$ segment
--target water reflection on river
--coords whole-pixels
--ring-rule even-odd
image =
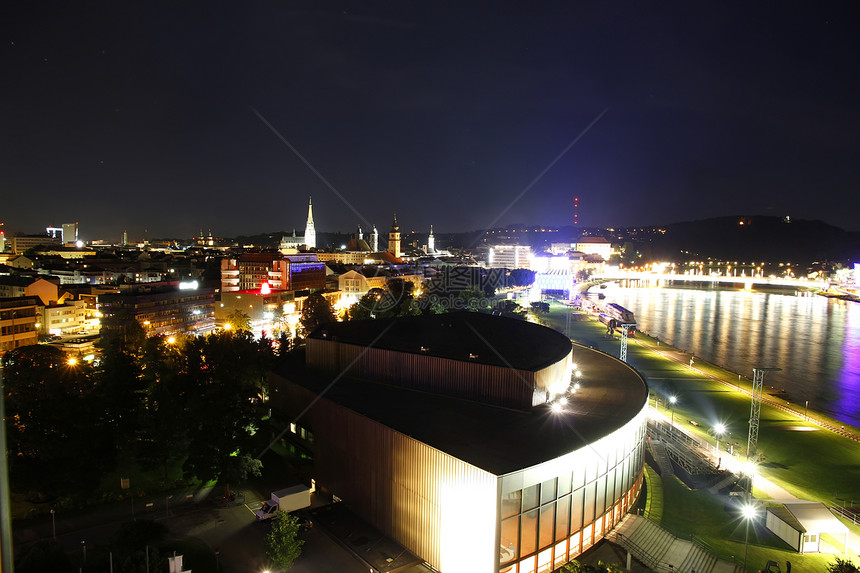
[[[606,295],[607,302],[616,302],[633,311],[642,330],[673,345],[751,378],[753,367],[779,367],[782,371],[768,373],[764,384],[786,390],[796,404],[809,400],[809,408],[827,413],[849,424],[860,426],[860,303],[845,302],[818,296],[800,296],[711,289],[624,287],[614,283],[599,291]]]

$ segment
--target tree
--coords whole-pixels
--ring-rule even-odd
[[[41,573],[47,571],[54,573],[71,573],[76,570],[73,566],[70,559],[61,545],[51,540],[39,540],[28,547],[18,558],[15,563],[15,570],[21,573]]]
[[[167,526],[160,522],[156,522],[148,519],[136,519],[138,520],[123,523],[111,536],[111,548],[118,562],[122,562],[148,546],[158,545],[165,540],[168,530]]]
[[[289,329],[284,329],[280,331],[277,340],[277,357],[279,360],[284,358],[293,348],[293,339]]]
[[[224,332],[211,335],[203,339],[190,339],[186,347],[183,385],[189,397],[188,411],[189,453],[183,465],[184,475],[206,481],[221,479],[226,496],[230,496],[230,486],[252,475],[259,475],[262,464],[252,456],[257,428],[255,406],[259,393],[258,385],[262,373],[268,365],[250,332]]]
[[[298,538],[300,524],[297,517],[286,512],[280,511],[273,520],[272,527],[265,539],[265,550],[267,556],[276,568],[288,569],[300,555],[304,541]]]
[[[858,573],[858,569],[850,559],[843,559],[836,556],[834,562],[828,564],[826,567],[829,573]]]
[[[250,316],[239,309],[235,309],[228,314],[226,323],[229,324],[232,329],[241,332],[251,331]]]
[[[11,350],[3,357],[8,430],[8,448],[13,488],[17,491],[33,491],[46,495],[73,495],[90,490],[116,462],[116,451],[113,438],[105,419],[105,407],[94,387],[91,369],[87,363],[69,360],[60,349],[42,345],[33,345]]]
[[[318,293],[313,293],[305,300],[300,318],[300,322],[305,335],[309,334],[318,327],[323,324],[329,322],[335,322],[336,318],[332,306],[325,297]]]
[[[526,312],[515,300],[505,299],[496,304],[496,309],[502,316],[506,316],[514,318],[524,319]]]
[[[464,290],[459,293],[458,297],[461,301],[460,305],[456,305],[454,307],[461,306],[465,310],[472,312],[485,311],[489,306],[489,302],[482,289],[476,286]]]
[[[536,272],[528,269],[524,269],[520,268],[511,270],[508,279],[508,285],[511,286],[523,287],[530,286],[535,283]]]
[[[188,377],[183,374],[186,363],[184,358],[187,341],[183,338],[173,344],[166,343],[161,336],[147,339],[144,349],[141,368],[143,385],[141,393],[142,400],[136,429],[135,440],[132,445],[139,465],[146,468],[156,468],[160,471],[163,482],[167,482],[169,472],[187,455],[189,442],[187,413],[190,394],[186,385]]]
[[[395,278],[388,281],[385,288],[372,288],[347,310],[347,320],[363,320],[375,318],[390,318],[420,315],[420,309],[414,304],[413,283],[405,281],[401,278]]]
[[[530,305],[532,311],[536,314],[548,314],[550,311],[550,307],[549,303],[543,302],[532,302]]]

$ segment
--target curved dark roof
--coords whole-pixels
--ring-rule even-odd
[[[302,352],[294,354],[275,374],[320,394],[322,398],[336,403],[495,475],[503,475],[556,458],[586,446],[624,426],[640,412],[647,402],[648,388],[642,376],[629,365],[601,352],[578,345],[573,346],[574,361],[582,372],[581,389],[571,396],[563,412],[553,413],[547,404],[524,411],[509,409],[456,398],[344,377],[333,380],[330,376],[321,376],[306,369]]]
[[[330,323],[317,328],[309,337],[391,350],[514,368],[520,370],[536,371],[562,360],[571,350],[570,340],[559,332],[527,321],[479,313],[462,312],[428,316]]]

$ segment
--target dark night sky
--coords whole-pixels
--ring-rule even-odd
[[[404,229],[459,231],[506,223],[565,225],[572,220],[572,198],[579,195],[581,226],[649,225],[736,214],[768,214],[817,219],[856,231],[860,164],[860,33],[851,2],[422,2],[96,2],[7,0],[0,9],[0,217],[8,231],[38,232],[47,225],[79,220],[84,239],[117,239],[124,228],[133,238],[195,235],[200,228],[224,236],[304,227],[307,196],[313,195],[318,230],[348,230],[364,220],[386,231],[394,209]],[[505,209],[592,121],[609,110],[509,211]],[[351,210],[255,114],[256,109],[358,212]]]

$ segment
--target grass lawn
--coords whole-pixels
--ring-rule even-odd
[[[675,478],[663,481],[665,509],[662,526],[678,537],[688,539],[691,532],[704,541],[713,553],[724,559],[742,562],[744,553],[745,524],[735,509],[724,504],[723,498],[711,495],[705,490],[692,490]],[[764,568],[768,560],[777,561],[784,573],[786,560],[792,562],[792,572],[822,572],[833,559],[833,554],[810,554],[800,555],[764,527],[763,516],[761,511],[757,522],[750,527],[747,566],[748,571],[757,571]],[[852,554],[855,561],[857,556]]]
[[[732,444],[738,454],[744,455],[747,443],[750,413],[750,397],[737,389],[751,389],[751,381],[732,372],[696,359],[692,370],[689,365],[689,355],[638,332],[628,343],[628,362],[645,376],[662,412],[705,440],[715,443],[713,428],[718,423],[725,424],[727,432],[720,440],[723,451]],[[832,505],[842,500],[853,500],[856,506],[860,501],[860,444],[806,420],[803,405],[788,405],[790,412],[763,403],[761,410],[757,452],[760,456],[759,473],[799,498],[819,501]],[[679,537],[688,538],[692,532],[723,558],[743,560],[745,528],[734,510],[726,511],[723,500],[704,491],[694,491],[673,477],[663,482],[663,527]],[[784,572],[786,560],[791,561],[793,572],[823,571],[834,556],[814,554],[799,555],[766,529],[762,522],[750,528],[748,566],[749,571],[761,570],[768,560],[776,560]],[[569,335],[575,341],[618,357],[620,352],[619,335],[608,341],[604,336],[607,329],[594,318],[582,321],[571,319],[571,308],[553,305],[549,315],[542,319],[543,323]],[[839,423],[810,411],[809,416],[839,426]],[[667,406],[670,395],[678,397],[673,412]],[[763,492],[755,491],[758,498],[764,497]],[[857,563],[857,554],[849,555]],[[856,534],[860,529],[849,525]]]

